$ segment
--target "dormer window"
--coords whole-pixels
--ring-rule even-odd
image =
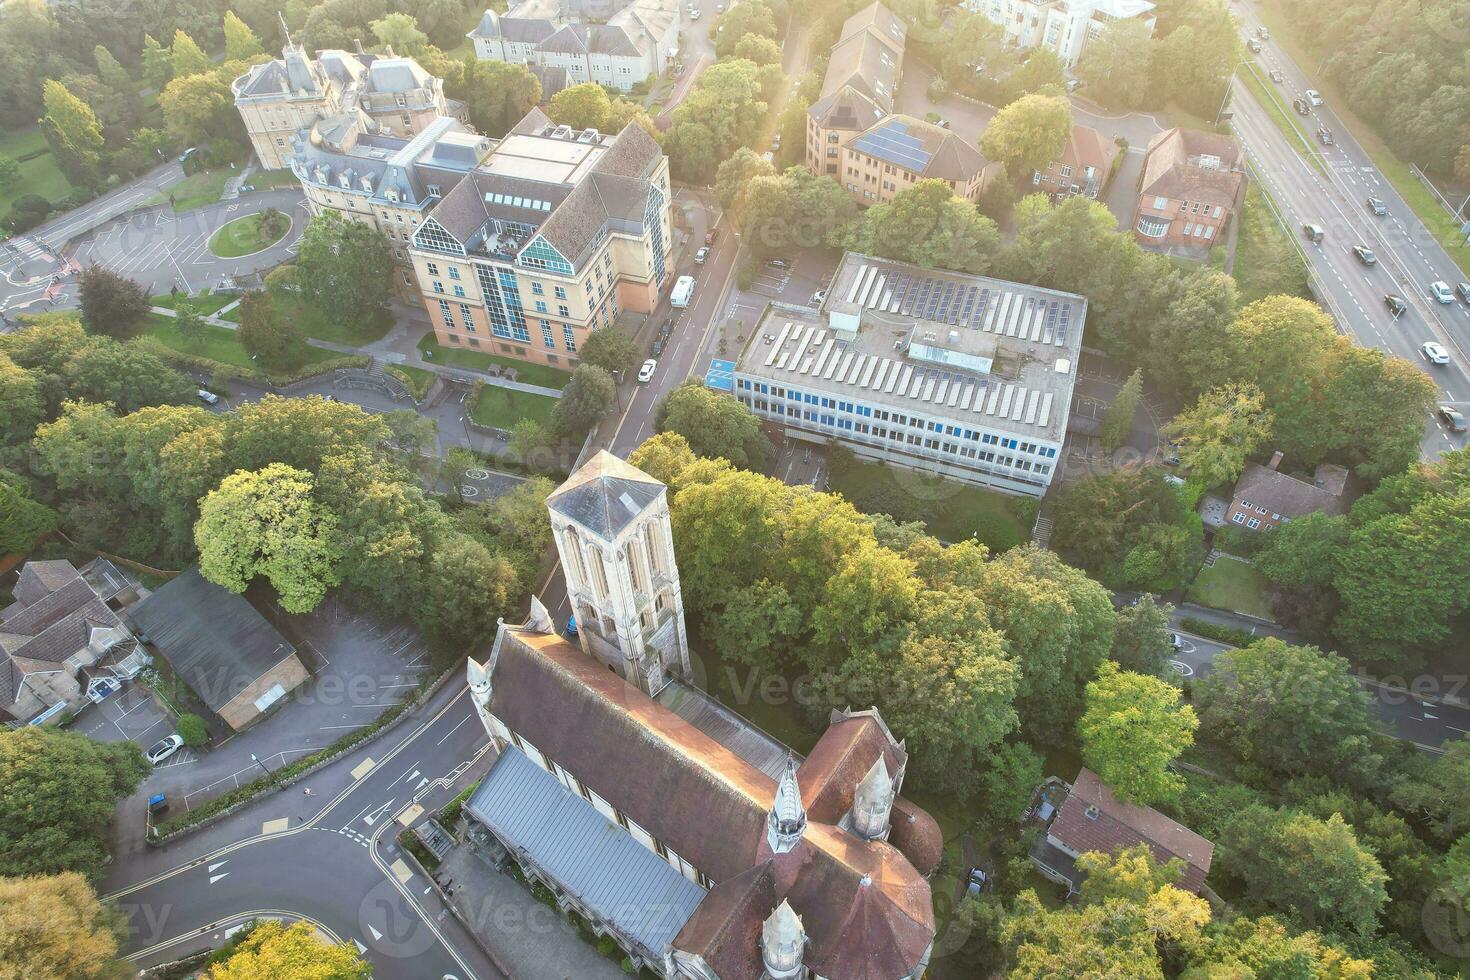
[[[429,184],[427,187],[427,191],[430,198],[434,199],[438,199],[442,197],[441,186],[436,184]]]

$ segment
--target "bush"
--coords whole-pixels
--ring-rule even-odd
[[[605,956],[612,957],[618,948],[615,938],[608,935],[600,936],[597,942],[597,946],[598,952]]]
[[[1268,535],[1258,532],[1231,526],[1226,526],[1216,531],[1213,540],[1214,547],[1230,554],[1246,558],[1254,557],[1269,541]]]
[[[1226,626],[1186,616],[1181,622],[1181,627],[1188,632],[1224,643],[1239,647],[1249,646],[1259,637],[1248,629]]]
[[[203,719],[199,715],[185,713],[179,716],[177,723],[178,734],[182,737],[185,745],[191,747],[197,747],[203,745],[208,739],[208,733]]]

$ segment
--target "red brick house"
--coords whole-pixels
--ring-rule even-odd
[[[1332,515],[1346,513],[1350,500],[1347,494],[1348,470],[1333,464],[1320,464],[1310,481],[1279,471],[1283,454],[1277,451],[1267,465],[1248,464],[1237,483],[1226,516],[1229,526],[1268,531],[1292,519],[1319,511]]]
[[[1187,247],[1207,250],[1223,237],[1224,230],[1243,203],[1246,184],[1243,155],[1237,141],[1227,136],[1176,127],[1156,135],[1149,143],[1142,168],[1134,224],[1135,237],[1146,246]]]
[[[1078,125],[1074,127],[1059,159],[1050,163],[1044,170],[1033,171],[1032,186],[1056,197],[1066,197],[1079,194],[1095,200],[1102,196],[1112,175],[1114,162],[1121,152],[1120,147],[1094,128]]]

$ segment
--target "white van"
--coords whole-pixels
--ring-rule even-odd
[[[670,305],[675,308],[682,309],[687,307],[692,297],[696,282],[692,276],[682,276],[676,281],[671,294]]]

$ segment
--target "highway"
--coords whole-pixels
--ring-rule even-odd
[[[1434,380],[1438,401],[1470,414],[1470,307],[1458,299],[1446,305],[1432,299],[1428,284],[1441,280],[1452,286],[1468,278],[1383,176],[1326,104],[1302,118],[1292,110],[1292,99],[1316,85],[1274,39],[1263,42],[1263,51],[1255,57],[1264,69],[1279,67],[1286,76],[1281,84],[1266,83],[1281,98],[1287,115],[1309,145],[1319,150],[1328,172],[1324,175],[1306,160],[1237,76],[1232,85],[1233,128],[1247,151],[1257,178],[1279,207],[1288,231],[1300,244],[1328,308],[1342,329],[1364,346],[1375,347],[1414,362]],[[1433,417],[1426,420],[1421,456],[1432,460],[1443,452],[1467,446],[1470,434],[1452,434]],[[1451,364],[1432,366],[1419,352],[1425,341],[1437,341],[1450,353]],[[1244,33],[1252,37],[1260,23],[1252,8],[1243,4],[1236,9]],[[1383,301],[1386,293],[1397,293],[1407,300],[1409,309],[1395,318]],[[1359,244],[1369,247],[1379,259],[1375,266],[1363,266],[1350,249]],[[1309,223],[1321,226],[1326,232],[1320,245],[1307,242],[1300,226]],[[1388,213],[1377,217],[1366,203],[1370,195],[1386,203]],[[1324,147],[1316,138],[1319,127],[1329,128],[1335,142]]]

